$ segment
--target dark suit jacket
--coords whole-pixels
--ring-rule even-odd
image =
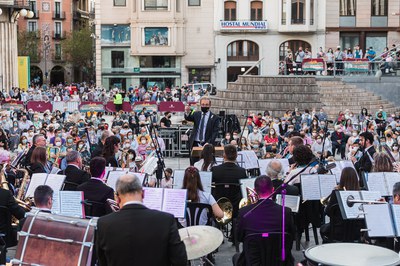
[[[127,265],[148,266],[160,266],[179,265],[186,266],[187,260],[186,250],[184,244],[180,239],[175,219],[172,215],[154,210],[151,210],[140,204],[130,204],[125,206],[118,212],[107,215],[99,218],[97,225],[96,240],[96,248],[100,266]]]
[[[11,192],[7,190],[0,188],[0,233],[5,233],[5,239],[7,246],[11,246],[16,244],[16,235],[12,235],[11,219],[11,215],[15,217],[20,220],[20,219],[24,218],[25,213],[24,209],[17,204]]]
[[[92,202],[92,206],[85,206],[85,211],[86,215],[91,216],[100,217],[112,212],[112,211],[107,203],[107,199],[114,199],[114,193],[113,189],[108,186],[101,181],[95,179],[91,179],[86,182],[78,186],[76,190],[84,192],[84,199]]]
[[[114,157],[116,156],[110,156],[104,159],[106,159],[106,164],[107,168],[108,166],[115,167],[120,167],[120,166],[116,158]]]
[[[215,140],[217,138],[219,130],[220,121],[219,117],[211,112],[208,121],[204,121],[207,122],[204,143],[209,143],[213,145],[216,145]],[[185,114],[185,119],[188,121],[194,122],[194,126],[191,134],[189,140],[189,148],[193,148],[193,143],[194,141],[200,126],[202,116],[202,112],[201,111],[197,111],[193,113],[191,113],[188,115]]]
[[[91,154],[91,158],[97,157],[100,156],[101,158],[102,154],[104,145],[103,144],[100,140],[98,144]]]
[[[212,189],[212,194],[216,200],[220,199],[222,197],[226,197],[232,202],[233,206],[233,217],[237,217],[237,214],[239,203],[242,197],[241,192],[240,185],[236,186],[232,186],[232,185],[228,188],[222,185],[217,184],[224,184],[228,183],[233,184],[240,184],[239,181],[241,179],[247,178],[246,171],[245,169],[235,164],[235,163],[228,162],[222,164],[218,166],[214,166],[212,169],[212,180],[216,185],[216,187]]]
[[[359,173],[362,170],[368,172],[370,172],[372,169],[372,163],[370,159],[370,156],[372,159],[376,151],[374,147],[372,145],[360,158],[355,164],[355,167]],[[367,154],[368,152],[369,154],[369,155]]]
[[[65,181],[68,182],[74,183],[78,185],[83,184],[83,183],[88,181],[91,177],[91,175],[87,172],[80,169],[72,165],[68,165],[64,171],[59,171],[58,174],[65,175],[66,175]],[[75,191],[77,187],[76,185],[72,184],[65,183],[64,189],[62,190],[67,191]]]

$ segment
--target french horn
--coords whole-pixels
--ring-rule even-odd
[[[221,197],[217,202],[218,206],[220,207],[224,214],[225,215],[221,218],[216,218],[216,220],[219,224],[224,225],[228,224],[232,219],[233,213],[233,206],[231,202],[228,198],[224,197]]]

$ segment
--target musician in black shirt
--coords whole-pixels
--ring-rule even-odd
[[[163,128],[170,128],[172,123],[170,119],[171,119],[172,116],[170,112],[165,112],[163,118],[161,118],[160,123],[160,127]]]

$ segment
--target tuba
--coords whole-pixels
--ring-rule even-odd
[[[242,198],[239,204],[239,208],[242,208],[249,205],[256,203],[259,199],[259,197],[255,190],[249,187],[246,187],[247,198]]]
[[[233,206],[231,202],[228,198],[224,197],[221,197],[217,202],[218,206],[220,207],[224,214],[224,217],[222,218],[216,218],[216,220],[219,224],[224,225],[228,224],[232,219],[233,213]]]

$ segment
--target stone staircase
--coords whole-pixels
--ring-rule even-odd
[[[321,78],[310,76],[275,76],[271,77],[255,76],[239,76],[237,81],[228,84],[228,89],[218,91],[217,95],[211,97],[212,101],[212,111],[218,115],[219,111],[224,111],[228,114],[234,114],[241,118],[253,112],[258,113],[268,110],[275,116],[282,117],[287,110],[293,110],[296,106],[302,112],[306,109],[310,110],[315,107],[318,111],[323,106],[330,120],[335,120],[339,112],[348,109],[355,114],[359,114],[362,107],[367,108],[369,113],[375,113],[382,104],[385,111],[389,113],[396,111],[400,109],[393,104],[369,91],[359,88],[355,85],[345,83],[339,78]]]

